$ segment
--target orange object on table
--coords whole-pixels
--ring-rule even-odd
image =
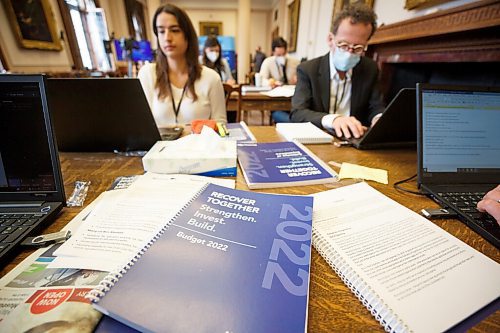
[[[217,126],[216,121],[212,120],[202,119],[196,119],[191,121],[191,127],[192,133],[198,134],[201,133],[203,126],[207,126],[211,128],[215,131],[217,132]]]

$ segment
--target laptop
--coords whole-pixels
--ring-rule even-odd
[[[485,193],[497,186],[500,182],[500,87],[470,87],[424,84],[417,84],[418,162],[418,186],[443,207],[458,214],[461,220],[495,246],[500,249],[500,228],[495,220],[488,214],[476,211],[476,203],[481,200]]]
[[[351,145],[358,149],[369,149],[392,148],[415,147],[417,138],[416,129],[416,97],[415,88],[402,88],[388,105],[380,118],[375,125],[368,130],[362,138],[352,138],[348,140]]]
[[[23,239],[38,232],[42,228],[48,225],[54,219],[65,203],[65,196],[56,143],[47,104],[45,89],[45,78],[40,75],[0,75],[0,266],[6,265],[19,250]]]
[[[60,151],[124,152],[149,150],[161,137],[141,85],[139,79],[111,78],[52,78],[47,80],[47,91],[51,115],[54,120],[54,126]]]

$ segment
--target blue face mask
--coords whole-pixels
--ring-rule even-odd
[[[351,53],[352,52],[342,50],[337,47],[336,46],[333,56],[333,63],[336,69],[344,72],[356,66],[359,62],[361,57],[360,55]]]

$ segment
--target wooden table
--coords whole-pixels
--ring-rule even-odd
[[[239,111],[238,110],[238,103],[239,95],[235,94],[231,95],[227,109],[229,111],[233,111],[240,112],[240,119],[248,122],[247,115],[249,111],[256,111],[261,113],[261,124],[264,125],[264,120],[267,113],[271,111],[277,111],[282,110],[289,111],[291,108],[291,97],[270,97],[257,92],[247,92],[246,94],[241,96]]]
[[[308,317],[308,332],[365,332],[372,331],[383,332],[382,328],[368,312],[317,252],[313,249],[312,256],[310,293]],[[439,207],[434,202],[425,197],[399,192],[392,187],[394,182],[411,176],[416,173],[416,155],[414,150],[392,150],[360,151],[353,148],[337,148],[329,144],[307,146],[324,161],[348,162],[389,170],[389,185],[368,182],[375,188],[400,203],[415,211],[419,211],[423,207]],[[109,187],[117,176],[141,174],[143,170],[140,158],[119,156],[111,153],[61,153],[62,169],[67,197],[71,194],[76,180],[91,180],[91,184],[86,202],[88,204]],[[500,263],[500,255],[498,250],[456,219],[435,220],[437,225],[494,260]],[[269,193],[309,194],[332,188],[325,185],[315,185],[264,190]],[[66,225],[82,208],[65,208],[55,222],[43,232],[56,232]],[[498,311],[474,327],[473,332],[498,332],[500,325],[500,311]],[[260,142],[281,141],[272,126],[250,127]],[[0,272],[2,277],[32,251],[24,251]],[[240,171],[238,171],[236,188],[246,190],[248,189]],[[415,184],[404,185],[415,190]]]

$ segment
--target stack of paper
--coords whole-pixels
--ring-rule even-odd
[[[242,86],[241,87],[241,91],[242,95],[246,95],[246,93],[251,92],[260,92],[267,91],[271,90],[271,87],[267,86],[258,86],[260,87],[248,85],[244,85]]]
[[[294,95],[295,89],[295,85],[283,85],[285,86],[280,86],[273,89],[269,91],[262,92],[260,93],[271,97],[291,97]]]

